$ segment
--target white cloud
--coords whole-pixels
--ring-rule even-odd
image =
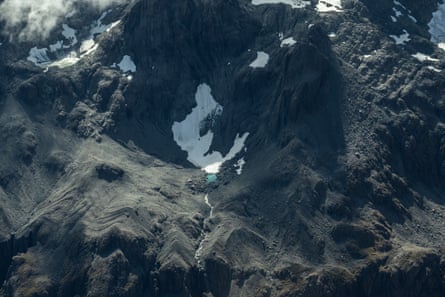
[[[56,26],[62,18],[74,11],[77,4],[86,4],[96,8],[103,9],[113,4],[128,2],[132,0],[5,0],[0,5],[0,18],[6,22],[6,32],[18,32],[18,38],[22,40],[30,40],[38,38],[46,38]]]

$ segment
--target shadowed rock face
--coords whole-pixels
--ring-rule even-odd
[[[41,68],[26,60],[31,48],[48,46],[61,38],[59,28],[46,40],[18,43],[0,35],[0,67],[0,296],[211,296],[215,297],[250,296],[330,296],[335,297],[376,296],[443,296],[445,289],[445,261],[443,257],[445,218],[444,193],[445,181],[444,77],[445,53],[429,40],[428,23],[437,6],[435,1],[342,1],[342,13],[318,14],[312,5],[296,10],[287,5],[254,5],[249,1],[137,1],[113,7],[102,19],[103,24],[120,23],[96,37],[97,49],[72,66]],[[195,92],[201,83],[208,84],[216,101],[224,108],[217,120],[208,119],[202,130],[210,128],[214,135],[210,149],[227,155],[237,134],[249,133],[244,150],[223,165],[215,183],[207,183],[206,174],[187,161],[187,155],[174,141],[171,125],[184,119],[195,106]],[[79,40],[88,38],[90,26],[104,12],[87,8],[65,21],[76,30]],[[124,73],[116,66],[126,54],[132,59],[137,71]],[[258,52],[265,52],[269,58],[264,68],[251,68]],[[406,29],[411,41],[399,46],[389,35],[399,35]],[[412,56],[420,52],[434,59],[422,62]],[[236,169],[241,158],[246,162],[239,176]],[[283,46],[282,39],[292,37],[295,43]],[[393,23],[394,7],[403,14]]]

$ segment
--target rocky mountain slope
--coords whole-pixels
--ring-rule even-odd
[[[74,3],[70,13],[61,17],[48,35],[23,37],[24,23],[11,25],[6,17],[0,23],[0,199],[0,296],[147,296],[160,297],[187,296],[354,297],[443,296],[445,292],[445,196],[445,33],[445,5],[435,0],[333,0],[319,1],[281,0],[138,0],[110,2],[110,6],[92,6],[85,2]]]

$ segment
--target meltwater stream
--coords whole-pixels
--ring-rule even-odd
[[[208,233],[206,230],[206,223],[211,217],[212,219],[214,206],[210,203],[208,198],[208,194],[206,194],[204,198],[205,202],[208,206],[210,209],[209,215],[205,218],[203,224],[204,224],[203,228],[201,232],[201,238],[202,238],[195,253],[195,258],[197,262],[199,268],[203,268],[202,267],[201,257],[205,242],[207,241]]]

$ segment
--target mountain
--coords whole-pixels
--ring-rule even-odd
[[[445,292],[445,95],[445,4],[434,0],[307,0],[163,0],[42,2],[37,5],[11,0],[0,1],[0,231],[0,296],[37,296],[270,297],[444,296]]]

